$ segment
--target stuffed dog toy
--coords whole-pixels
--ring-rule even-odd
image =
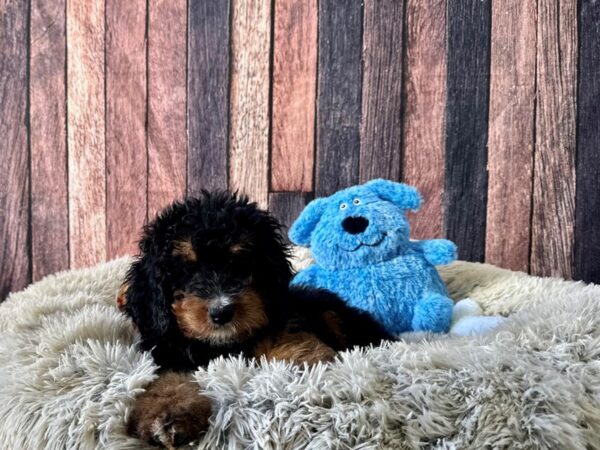
[[[310,202],[289,230],[290,241],[298,245],[310,247],[315,263],[295,276],[292,283],[324,288],[337,293],[351,306],[367,311],[379,321],[389,333],[396,334],[409,331],[447,332],[450,327],[454,302],[449,297],[444,284],[434,266],[447,264],[456,259],[456,246],[450,241],[442,239],[411,241],[406,211],[419,209],[422,199],[415,187],[382,179],[376,179],[361,185],[350,187],[325,198],[319,198]]]

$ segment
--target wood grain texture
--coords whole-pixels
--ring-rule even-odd
[[[274,2],[274,38],[273,89],[271,179],[271,188],[276,191],[309,191],[313,190],[314,135],[316,107],[317,55],[317,0],[282,0]]]
[[[271,24],[271,2],[247,2],[243,0],[232,0],[232,51],[230,113],[230,156],[229,187],[247,194],[254,201],[264,208],[268,206],[269,103]]]
[[[487,193],[487,126],[489,91],[490,33],[491,0],[448,0],[447,15],[447,91],[445,141],[445,229],[447,237],[458,245],[460,259],[482,262],[485,252],[485,232]]]
[[[68,49],[67,56],[68,172],[69,194],[69,225],[70,267],[89,266],[104,260],[106,256],[106,202],[105,193],[106,185],[105,162],[105,112],[104,93],[105,89],[104,68],[104,0],[67,0],[67,35]]]
[[[571,278],[572,274],[575,209],[575,187],[577,70],[577,2],[546,0],[538,0],[537,37],[537,84],[536,139],[531,249],[531,273],[538,275]]]
[[[29,178],[28,139],[26,125],[27,72],[28,2],[11,0],[0,3],[0,118],[0,165],[2,172],[0,179],[0,238],[2,243],[0,253],[0,300],[4,299],[9,292],[23,288],[30,280],[30,257],[28,241],[29,217]]]
[[[403,181],[417,187],[424,197],[424,203],[420,211],[411,217],[412,236],[417,239],[442,237],[443,233],[444,154],[444,107],[446,96],[446,0],[437,0],[427,3],[416,0],[408,0],[406,7],[406,48],[404,92],[404,148]]]
[[[107,118],[106,128],[107,230],[109,238],[107,244],[107,257],[111,259],[118,256],[137,253],[137,241],[147,215],[147,176],[146,121],[146,0],[106,0],[106,98]]]
[[[148,2],[148,144],[148,219],[153,218],[157,212],[174,200],[183,198],[186,190],[187,141],[186,122],[186,44],[187,22],[187,2],[183,0],[153,0]]]
[[[42,0],[32,0],[31,5],[30,46],[30,79],[29,84],[30,106],[31,195],[31,242],[32,280],[37,281],[45,275],[69,268],[69,232],[68,213],[66,131],[66,74],[65,70],[66,46],[65,14],[66,10],[65,0],[57,0],[50,2]]]
[[[276,217],[283,226],[282,232],[287,240],[287,233],[291,225],[296,219],[307,204],[313,197],[311,193],[297,192],[273,192],[269,194],[269,210],[274,217]]]
[[[368,0],[364,2],[363,23],[363,58],[362,113],[359,167],[359,181],[364,182],[374,178],[384,178],[400,181],[402,158],[402,99],[403,41],[403,2],[395,0]]]
[[[485,260],[490,263],[514,270],[527,271],[529,266],[531,203],[533,171],[536,64],[536,6],[534,2],[524,2],[520,0],[507,0],[492,3],[492,27],[490,95],[488,134],[488,198]]]
[[[576,219],[574,257],[574,278],[590,282],[600,283],[600,191],[599,187],[600,173],[600,123],[599,119],[600,115],[600,78],[598,74],[600,66],[600,2],[592,0],[582,0],[580,4],[579,19],[579,83],[577,101],[578,114],[577,137],[576,183]]]
[[[229,81],[230,5],[229,0],[216,1],[190,1],[188,5],[188,140],[187,189],[188,195],[198,195],[201,189],[227,189],[228,102]]]
[[[336,0],[320,0],[319,5],[317,124],[317,141],[315,183],[315,196],[327,196],[338,190],[357,183],[359,179],[361,100],[362,74],[361,66],[362,46],[362,6],[360,2],[346,2],[342,8]]]

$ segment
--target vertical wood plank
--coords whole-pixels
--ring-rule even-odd
[[[49,2],[42,0],[32,0],[31,5],[30,46],[30,138],[31,160],[31,239],[32,279],[35,281],[50,273],[66,269],[69,265],[69,233],[67,179],[65,61],[66,55],[65,0]]]
[[[311,191],[313,187],[314,143],[314,129],[316,108],[317,46],[317,0],[281,0],[275,2],[274,21],[274,38],[272,137],[271,188],[276,191]]]
[[[447,237],[458,244],[459,258],[474,261],[484,261],[487,184],[487,128],[489,91],[490,24],[491,0],[448,0],[447,15],[448,50],[447,59],[447,91],[445,141],[445,228]]]
[[[317,124],[317,139],[315,189],[316,196],[327,196],[338,190],[357,183],[359,179],[361,96],[362,78],[361,62],[362,50],[362,6],[360,1],[344,2],[343,8],[337,0],[320,0],[319,6],[318,63]]]
[[[311,193],[297,192],[274,192],[269,194],[269,210],[273,216],[277,218],[282,225],[282,234],[287,238],[287,233],[291,225],[296,219],[307,204],[313,197]]]
[[[359,178],[361,182],[380,177],[399,181],[402,162],[402,109],[403,29],[403,1],[391,0],[367,0],[364,4],[363,35],[363,57],[362,114],[359,171]]]
[[[67,0],[67,73],[68,151],[70,262],[71,267],[79,267],[91,265],[103,260],[106,255],[105,141],[104,64],[104,0]]]
[[[27,74],[28,2],[12,0],[0,3],[0,118],[0,165],[3,173],[0,177],[0,240],[1,244],[0,259],[0,301],[11,291],[21,289],[30,281],[30,256],[28,242],[29,216],[29,173],[28,140],[26,125],[27,85]]]
[[[174,200],[183,198],[186,190],[187,139],[186,124],[186,44],[187,22],[187,2],[183,0],[153,0],[148,2],[148,181],[148,217],[152,218],[159,211]]]
[[[230,4],[229,0],[216,1],[190,1],[188,16],[188,142],[187,191],[188,195],[198,195],[201,189],[227,189],[227,181],[228,98],[229,82]]]
[[[147,215],[147,184],[146,111],[146,0],[106,0],[106,86],[107,130],[106,134],[107,218],[107,257],[112,258],[126,254],[135,254],[137,250],[136,242],[139,238],[139,231],[144,223]]]
[[[600,283],[600,191],[599,187],[600,173],[600,107],[600,78],[597,71],[600,66],[600,2],[592,0],[581,0],[579,14],[579,60],[578,64],[579,82],[577,101],[578,116],[577,135],[576,186],[576,209],[574,259],[574,278],[590,282]]]
[[[250,198],[264,208],[268,206],[268,169],[270,56],[271,34],[271,2],[248,2],[241,0],[232,0],[232,63],[230,111],[230,188],[248,194]]]
[[[485,261],[513,270],[528,271],[529,259],[532,182],[533,172],[536,60],[536,2],[516,0],[508,0],[501,2],[492,2],[491,77],[488,136],[488,199]]]
[[[571,278],[572,272],[575,211],[575,179],[577,71],[577,2],[546,0],[538,0],[537,41],[537,84],[536,139],[532,228],[531,273],[538,275]]]
[[[416,186],[424,196],[424,204],[420,211],[411,218],[412,236],[418,239],[437,237],[441,237],[443,233],[444,152],[444,106],[446,98],[446,0],[438,0],[427,2],[416,0],[408,0],[406,8],[406,50],[404,94],[404,151],[403,178],[404,182]]]

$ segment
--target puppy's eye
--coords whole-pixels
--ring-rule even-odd
[[[184,292],[177,290],[179,291],[175,291],[173,295],[174,300],[178,301],[182,300],[185,296]]]
[[[355,205],[359,205],[361,203],[360,199],[356,198],[353,200],[353,204]]]
[[[343,210],[347,208],[347,204],[345,203],[341,203],[339,207],[340,210]]]

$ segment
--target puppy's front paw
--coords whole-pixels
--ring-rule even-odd
[[[194,383],[189,375],[174,373],[165,373],[152,383],[144,393],[137,398],[130,415],[128,423],[128,431],[130,435],[135,436],[149,443],[172,449],[191,442],[199,438],[208,427],[208,420],[211,414],[212,407],[209,399],[198,392],[198,385]]]

